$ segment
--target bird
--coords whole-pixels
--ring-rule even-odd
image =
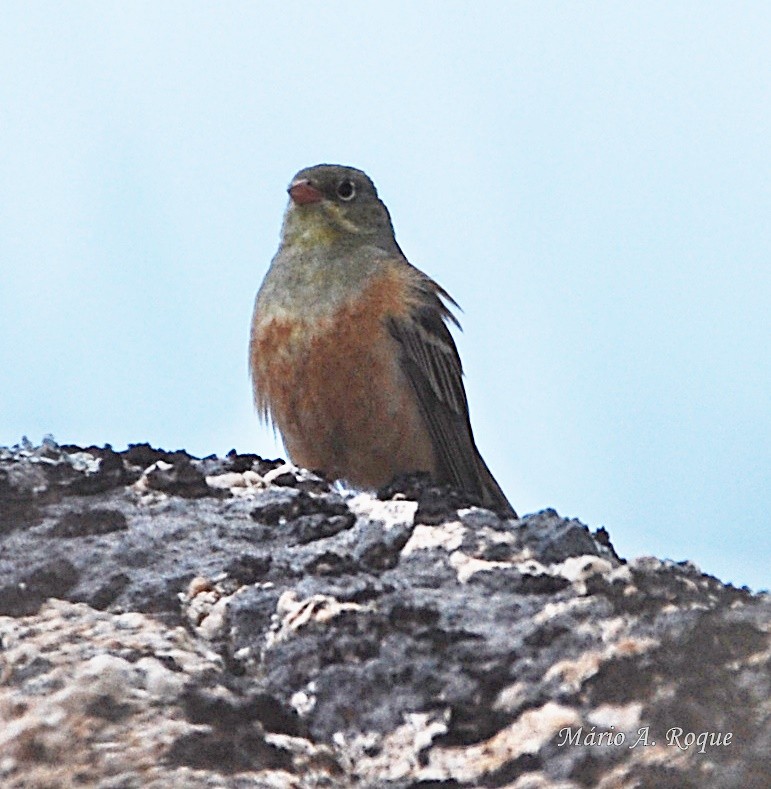
[[[344,165],[320,164],[300,170],[290,182],[279,246],[255,298],[249,345],[249,365],[258,416],[278,428],[292,463],[361,488],[380,488],[402,474],[425,471],[437,484],[449,484],[486,508],[515,519],[517,514],[482,458],[473,437],[460,357],[448,324],[460,325],[450,308],[459,306],[439,284],[409,262],[396,241],[391,217],[372,180],[364,171]]]

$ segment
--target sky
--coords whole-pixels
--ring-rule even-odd
[[[771,5],[766,2],[520,3],[400,2],[377,3],[9,2],[0,12],[0,446],[51,434],[61,443],[125,445],[141,441],[202,456],[235,450],[277,457],[283,447],[253,412],[246,354],[253,298],[277,246],[288,181],[299,168],[326,161],[367,170],[392,214],[398,241],[411,262],[439,281],[462,306],[460,348],[477,445],[520,515],[546,508],[608,530],[620,555],[690,560],[719,579],[757,589],[770,587],[771,437]]]

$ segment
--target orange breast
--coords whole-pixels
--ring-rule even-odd
[[[284,440],[288,453],[295,463],[362,486],[379,486],[388,483],[397,473],[435,470],[434,451],[414,394],[400,366],[398,345],[386,328],[387,317],[403,315],[410,308],[406,277],[396,266],[379,275],[363,292],[332,315],[319,319],[306,316],[257,317],[252,336],[251,357],[257,400],[265,402]]]

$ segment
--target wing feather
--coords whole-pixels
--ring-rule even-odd
[[[463,379],[462,364],[447,322],[459,323],[444,301],[457,305],[441,287],[410,265],[414,276],[414,308],[408,317],[389,319],[389,331],[400,345],[402,368],[415,392],[437,456],[439,482],[447,482],[477,497],[482,504],[516,517],[515,512],[484,462],[474,442]]]

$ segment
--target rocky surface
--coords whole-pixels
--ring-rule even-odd
[[[305,471],[247,454],[200,459],[138,445],[118,453],[107,447],[80,448],[47,442],[0,451],[0,785],[11,788],[102,787],[446,787],[766,787],[771,785],[771,697],[768,596],[724,585],[691,565],[646,558],[625,562],[617,557],[606,534],[548,511],[509,521],[413,478],[374,495],[351,493]]]

